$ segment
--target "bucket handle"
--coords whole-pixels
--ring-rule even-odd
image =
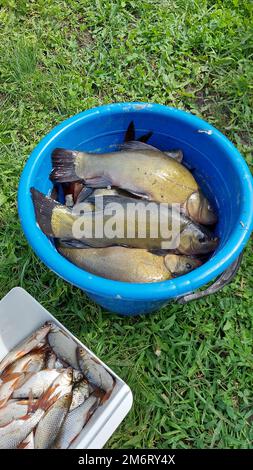
[[[192,300],[196,300],[217,292],[221,290],[225,286],[230,283],[237,273],[240,267],[242,261],[243,251],[239,256],[212,284],[203,291],[195,292],[186,295],[177,299],[180,304],[186,304]]]

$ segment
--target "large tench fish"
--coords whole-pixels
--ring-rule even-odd
[[[79,180],[83,180],[86,186],[95,188],[112,186],[120,188],[146,199],[170,204],[179,203],[186,215],[196,222],[204,224],[213,224],[218,220],[210,203],[202,194],[194,177],[187,168],[166,153],[146,144],[139,142],[128,142],[122,145],[121,151],[99,154],[68,150],[59,148],[55,149],[52,155],[52,163],[53,167],[51,178],[53,182],[69,182]]]
[[[201,265],[199,260],[185,256],[169,254],[164,257],[151,253],[144,249],[127,248],[119,246],[103,248],[89,248],[85,249],[74,248],[70,248],[59,245],[58,250],[62,255],[76,265],[96,275],[110,279],[126,282],[139,283],[157,282],[170,279],[175,276],[184,274],[192,270]]]
[[[151,250],[158,249],[177,249],[179,253],[189,255],[205,254],[214,251],[218,244],[218,240],[205,228],[194,223],[178,211],[173,211],[172,207],[165,207],[155,202],[141,201],[137,203],[135,199],[116,196],[103,197],[103,207],[102,211],[86,210],[80,217],[81,211],[74,211],[60,204],[33,188],[31,190],[37,221],[42,231],[48,236],[65,239],[78,239],[90,246],[97,247],[103,247],[117,245],[130,246],[136,248],[143,248]],[[108,207],[118,207],[116,225],[120,231],[113,231],[114,220]],[[152,203],[152,216],[149,217],[148,208]],[[158,213],[158,219],[152,218]],[[95,233],[99,224],[99,233]],[[129,217],[129,210],[132,211]],[[176,225],[176,230],[172,230]]]

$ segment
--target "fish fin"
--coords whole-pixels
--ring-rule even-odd
[[[101,405],[105,403],[110,397],[114,386],[113,387],[110,391],[105,392],[105,391],[99,388],[96,388],[92,394],[93,395],[97,398],[98,398],[99,402]],[[115,386],[115,383],[114,384]]]
[[[111,241],[107,243],[105,240],[89,238],[90,239],[81,240],[69,239],[61,239],[60,242],[57,247],[58,251],[64,256],[61,252],[61,248],[77,248],[81,249],[94,248],[102,248],[110,246],[117,246],[117,244],[112,241]]]
[[[113,389],[108,392],[106,392],[100,401],[100,403],[101,405],[105,403],[110,397]]]
[[[104,397],[104,396],[106,393],[105,391],[98,387],[97,386],[90,396],[94,396],[101,402]]]
[[[55,244],[56,248],[59,249],[66,247],[71,248],[75,248],[86,249],[91,247],[84,241],[73,239],[61,239],[56,241]]]
[[[27,446],[29,442],[24,440],[24,441],[21,442],[17,447],[17,449],[25,449]]]
[[[5,399],[1,399],[0,402],[0,408],[2,408],[6,403],[8,399],[4,398]]]
[[[149,144],[147,144],[145,140],[140,140],[143,138],[141,138],[136,141],[128,141],[124,143],[119,145],[121,151],[122,150],[130,151],[145,150],[150,150],[154,151],[158,153],[162,153],[166,156],[175,160],[181,163],[183,159],[183,153],[181,149],[173,149],[170,151],[164,151],[157,148]]]
[[[100,402],[98,398],[96,401],[91,407],[87,414],[87,418],[86,422],[88,422],[88,421],[92,415],[101,403],[101,400]]]
[[[1,378],[3,383],[6,383],[14,380],[16,379],[17,381],[20,377],[21,375],[23,378],[24,374],[20,372],[15,372],[17,373],[10,373],[5,375],[4,377],[4,374]]]
[[[153,254],[159,256],[163,256],[167,254],[168,252],[168,250],[160,248],[156,248],[152,249],[149,249],[148,251]],[[171,252],[170,250],[170,253],[174,253],[173,249]]]
[[[27,381],[32,377],[34,373],[32,372],[22,372],[20,376],[15,382],[13,386],[13,391],[14,391],[19,388]]]
[[[134,141],[129,141],[119,145],[120,150],[134,151],[139,150],[151,150],[160,153],[162,153],[162,151],[155,147],[149,144],[145,143],[141,141],[136,141],[136,140]]]
[[[170,158],[174,159],[175,160],[180,163],[182,162],[183,158],[183,153],[181,149],[173,149],[169,151],[163,151],[164,154]]]
[[[131,121],[126,131],[124,139],[124,142],[126,142],[130,141],[135,140],[135,128],[134,121]]]
[[[103,176],[99,176],[91,178],[85,179],[85,185],[91,188],[104,188],[109,186],[110,187],[113,185],[111,179],[108,177],[104,175]]]
[[[141,138],[136,139],[139,141],[145,143],[152,137],[153,133],[154,132],[150,131],[148,132],[140,137]]]
[[[137,196],[131,199],[133,200],[131,202],[135,201],[137,204],[138,200],[139,199],[143,199],[152,200],[151,196],[147,193],[143,193],[136,190],[130,190],[132,191],[128,190],[129,196],[124,197],[129,199],[128,200],[132,197],[131,196]]]
[[[75,203],[76,204],[82,203],[83,202],[92,194],[93,190],[91,187],[87,187],[85,186],[80,192],[77,197]]]
[[[22,420],[23,421],[28,420],[31,416],[29,414],[25,414],[27,415],[24,415],[18,418],[18,420]]]
[[[24,406],[22,405],[27,405],[29,404],[29,400],[27,399],[15,399],[16,405],[20,405]]]
[[[56,148],[52,153],[52,164],[53,168],[50,175],[50,179],[55,182],[71,182],[78,181],[81,179],[77,175],[75,169],[75,163],[76,157],[79,152],[70,150],[66,150],[62,148]]]
[[[46,235],[51,236],[55,236],[52,229],[51,220],[53,209],[58,206],[62,206],[59,203],[49,197],[46,196],[42,193],[34,188],[30,189],[34,206],[35,211],[36,219],[41,229]]]
[[[45,412],[60,396],[60,390],[58,394],[53,394],[58,386],[59,385],[51,385],[46,391],[37,401],[33,408],[33,411],[36,411],[38,409],[43,409]]]
[[[56,201],[58,200],[58,188],[55,186],[54,186],[51,192],[50,197]]]
[[[76,181],[68,183],[62,183],[63,190],[65,197],[65,201],[67,196],[72,196],[73,200],[73,203],[76,203],[78,197],[81,191],[83,190],[84,186],[83,182],[80,180],[81,181]]]
[[[35,406],[37,402],[34,403],[33,395],[32,394],[32,390],[30,390],[28,396],[28,405],[27,414],[29,414],[33,412],[35,408]]]

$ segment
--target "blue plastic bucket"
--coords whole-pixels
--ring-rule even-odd
[[[94,300],[107,309],[123,315],[133,315],[151,312],[166,304],[171,300],[192,292],[206,284],[228,268],[241,253],[249,237],[253,227],[253,188],[251,174],[243,158],[229,140],[216,129],[204,121],[193,115],[176,109],[156,104],[138,103],[119,103],[99,107],[81,113],[65,121],[52,130],[38,145],[32,153],[25,167],[20,180],[18,195],[18,206],[21,223],[28,241],[36,253],[50,269],[67,281],[83,290]],[[192,272],[176,279],[153,284],[133,284],[109,280],[96,276],[77,267],[68,261],[59,254],[52,243],[41,231],[36,223],[30,192],[32,186],[47,194],[52,187],[49,177],[51,169],[51,153],[54,148],[59,147],[101,152],[112,149],[113,145],[123,141],[125,131],[133,119],[137,130],[137,137],[151,130],[154,134],[149,142],[161,149],[179,148],[183,149],[185,162],[192,170],[201,187],[214,204],[219,214],[217,232],[220,237],[220,245],[213,257],[203,265]]]

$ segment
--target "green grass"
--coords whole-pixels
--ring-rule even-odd
[[[253,37],[252,32],[253,2],[244,0],[113,0],[28,1],[0,0],[0,70],[1,74],[0,107],[0,298],[17,284],[25,288],[120,375],[133,388],[134,408],[107,444],[109,448],[248,448],[252,447],[253,393],[252,329],[253,265],[252,242],[246,250],[242,267],[233,283],[217,295],[185,306],[173,304],[150,316],[130,319],[122,318],[104,311],[85,297],[81,291],[67,284],[47,269],[31,251],[22,233],[17,215],[16,198],[19,176],[32,149],[51,128],[71,115],[96,105],[117,101],[138,100],[163,103],[191,111],[213,123],[235,143],[252,168],[252,139]]]

